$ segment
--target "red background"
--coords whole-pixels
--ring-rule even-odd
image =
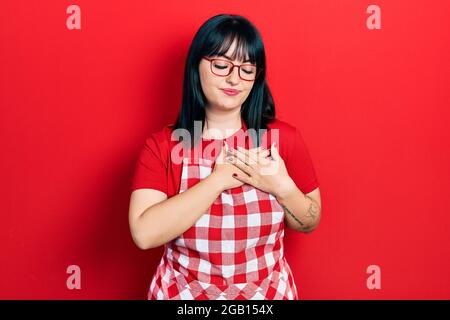
[[[128,225],[129,187],[137,157],[146,137],[173,119],[179,111],[184,60],[194,33],[206,19],[218,13],[237,13],[248,17],[261,32],[267,51],[269,83],[273,92],[279,118],[300,128],[309,149],[319,178],[323,207],[321,227],[309,235],[288,231],[286,235],[286,256],[292,267],[300,295],[304,299],[450,299],[450,203],[449,140],[450,4],[447,0],[435,1],[259,1],[75,1],[81,7],[81,30],[67,30],[66,24],[68,1],[9,1],[1,3],[0,98],[1,152],[0,299],[145,299],[150,280],[162,253],[162,247],[147,251],[140,251],[132,241]],[[381,7],[381,31],[366,28],[366,9],[371,3]],[[72,263],[81,267],[81,290],[68,290],[66,268]],[[381,268],[381,290],[368,290],[366,268],[373,263]]]

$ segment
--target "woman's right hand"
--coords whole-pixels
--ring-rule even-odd
[[[216,176],[220,184],[222,190],[227,190],[233,188],[242,186],[244,183],[236,179],[232,176],[234,173],[239,174],[245,174],[244,172],[231,163],[229,163],[226,159],[227,154],[226,153],[228,147],[224,140],[221,149],[215,161],[214,169],[213,170],[212,175]]]

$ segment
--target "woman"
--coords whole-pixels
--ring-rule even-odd
[[[248,20],[241,16],[223,14],[212,17],[202,25],[194,37],[186,62],[181,112],[176,122],[151,135],[146,141],[136,166],[130,202],[129,221],[133,239],[139,248],[146,249],[164,245],[164,254],[150,284],[148,299],[297,299],[298,295],[293,276],[284,256],[283,236],[285,226],[301,232],[309,232],[316,228],[320,220],[321,202],[317,178],[306,146],[299,131],[291,125],[275,118],[274,103],[265,78],[266,72],[264,45],[257,30]],[[179,140],[173,138],[184,134],[180,157]]]

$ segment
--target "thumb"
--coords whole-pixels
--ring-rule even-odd
[[[280,157],[277,146],[276,147],[276,142],[274,142],[273,144],[272,142],[271,149],[271,155],[274,160],[278,160]]]

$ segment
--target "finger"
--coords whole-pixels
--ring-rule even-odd
[[[273,161],[272,159],[265,157],[264,158],[260,158],[258,164],[259,162],[260,167],[270,166]]]
[[[259,151],[258,156],[259,158],[263,158],[267,157],[270,153],[270,152],[269,150],[265,150],[260,152]]]
[[[264,150],[264,147],[263,146],[259,146],[259,147],[249,149],[248,151],[256,153],[260,152]]]
[[[232,176],[236,179],[246,184],[250,184],[251,186],[252,182],[251,177],[247,176],[249,175],[244,174],[240,174],[234,173]]]
[[[270,151],[266,149],[262,146],[256,148],[248,149],[243,148],[239,146],[237,146],[237,149],[240,151],[249,153],[258,154],[266,152]]]
[[[267,153],[270,151],[262,146],[259,147],[247,150],[251,152],[252,152],[256,154]]]
[[[242,161],[242,162],[247,164],[253,166],[257,164],[257,156],[248,152],[240,151],[241,150],[232,149],[232,153],[229,155],[236,157]]]
[[[261,146],[261,147],[256,148],[247,150],[248,152],[256,154],[258,156],[265,156],[265,157],[270,154],[270,150],[265,148]],[[242,149],[245,150],[247,149]]]
[[[249,164],[251,163],[255,164],[256,162],[257,164],[258,158],[257,154],[246,149],[238,146],[237,148],[238,148],[236,156],[237,156],[243,161]],[[248,159],[252,160],[253,161],[248,161]]]
[[[270,160],[266,158],[269,156],[270,152],[269,150],[264,149],[260,152],[256,154],[253,154],[255,149],[249,150],[239,147],[238,146],[238,151],[242,151],[243,152],[251,158],[249,159],[252,159],[254,163],[260,164],[267,165],[270,163]]]
[[[253,176],[255,172],[254,171],[252,167],[248,165],[244,162],[235,156],[229,156],[228,158],[227,156],[227,161],[231,163],[241,170],[247,174],[251,176]]]
[[[256,162],[260,162],[261,160],[262,159],[268,157],[270,153],[270,151],[265,149],[260,149],[260,151],[254,151],[258,148],[248,150],[244,148],[238,146],[238,151],[240,151],[246,154],[251,159]]]
[[[223,143],[222,143],[220,151],[217,156],[216,161],[216,162],[221,164],[224,163],[225,158],[226,154],[225,152],[226,146],[225,142]]]

